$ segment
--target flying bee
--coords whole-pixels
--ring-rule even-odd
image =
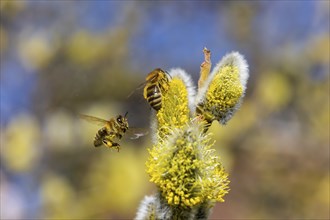
[[[95,136],[94,141],[94,146],[97,147],[101,146],[102,144],[110,148],[117,148],[118,153],[120,148],[120,144],[114,141],[120,140],[123,136],[127,134],[131,139],[136,139],[149,133],[144,129],[136,128],[129,128],[127,117],[127,111],[124,116],[120,115],[106,120],[92,116],[80,114],[80,118],[81,118],[91,123],[103,126],[102,128],[98,130]]]
[[[146,81],[144,82],[139,86],[138,86],[136,90],[141,88],[144,87],[143,94],[144,99],[146,99],[150,106],[157,111],[161,108],[162,104],[162,96],[168,89],[169,79],[170,75],[165,71],[159,68],[156,68],[146,76]],[[133,94],[135,90],[128,96],[129,97]]]

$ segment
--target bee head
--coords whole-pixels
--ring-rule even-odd
[[[170,73],[166,71],[159,68],[157,70],[158,74],[158,78],[167,82],[169,79],[170,77],[170,79],[172,78],[170,74],[168,74]]]
[[[125,133],[128,128],[129,127],[127,117],[126,119],[127,113],[127,111],[124,116],[120,115],[118,115],[116,119],[117,123],[121,126],[124,131]]]

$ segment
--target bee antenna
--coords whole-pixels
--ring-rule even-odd
[[[172,80],[172,76],[170,75],[168,71],[165,71],[165,72]]]
[[[127,111],[124,116],[126,119],[126,117],[128,113],[128,111]]]

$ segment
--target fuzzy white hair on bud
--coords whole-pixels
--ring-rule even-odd
[[[155,196],[145,196],[140,205],[138,209],[137,216],[136,214],[135,220],[139,220],[150,219],[151,217],[151,216],[155,215],[156,203],[155,205],[156,200]]]
[[[227,54],[221,59],[221,60],[215,67],[211,74],[212,77],[218,72],[220,68],[224,66],[231,65],[237,67],[239,72],[239,75],[242,87],[243,87],[243,93],[245,92],[247,81],[249,77],[249,73],[247,61],[245,59],[243,55],[242,55],[238,52],[232,52]]]
[[[249,75],[248,65],[243,55],[242,55],[238,52],[232,52],[227,54],[226,54],[214,68],[208,78],[204,84],[201,88],[199,88],[196,98],[196,104],[202,102],[205,96],[210,84],[215,76],[219,71],[222,67],[230,65],[238,68],[239,76],[240,80],[243,90],[243,96],[244,96]]]

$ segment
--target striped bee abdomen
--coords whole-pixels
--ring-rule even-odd
[[[163,70],[159,68],[158,68],[153,70],[153,71],[149,73],[146,79],[146,84],[144,88],[144,92],[143,95],[144,97],[150,105],[151,107],[157,111],[162,107],[162,95],[167,92],[168,87],[168,83],[169,81],[167,73]]]
[[[99,130],[98,131],[96,134],[95,138],[94,139],[94,146],[97,147],[101,146],[103,144],[103,140],[107,133],[106,130],[106,128],[104,127]]]
[[[159,87],[156,85],[151,85],[151,86],[147,88],[147,100],[151,107],[153,108],[157,111],[161,108],[162,100],[161,102],[162,98],[161,93]]]

